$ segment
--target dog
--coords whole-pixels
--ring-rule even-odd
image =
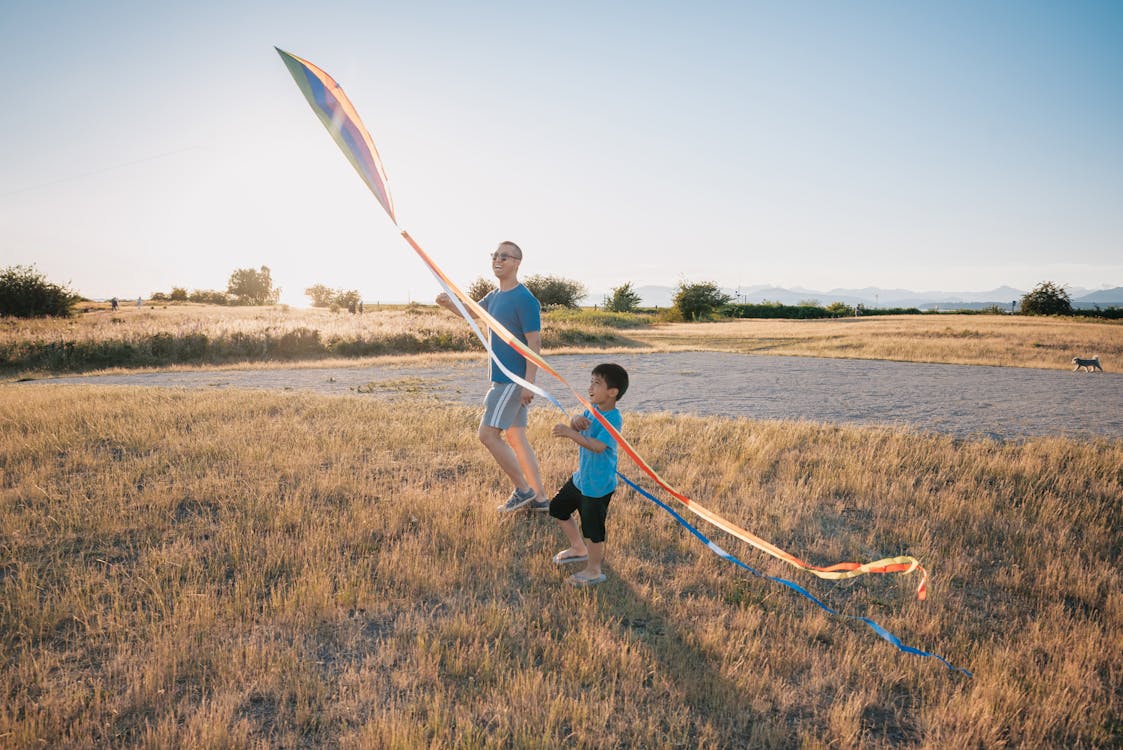
[[[1075,366],[1073,372],[1077,371],[1082,368],[1087,372],[1099,371],[1104,372],[1097,355],[1091,358],[1085,358],[1073,357],[1072,362]]]

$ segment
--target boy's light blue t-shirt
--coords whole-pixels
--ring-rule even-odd
[[[618,446],[615,440],[600,422],[596,420],[589,410],[585,410],[584,415],[592,424],[580,434],[606,444],[606,449],[599,454],[579,446],[579,467],[572,477],[575,485],[581,493],[587,497],[599,498],[615,490],[617,483]],[[614,408],[601,414],[619,433],[622,429],[622,417],[618,409]]]
[[[520,284],[507,291],[494,290],[481,299],[479,304],[522,342],[526,344],[526,334],[541,331],[541,309],[539,301],[524,285]],[[509,370],[520,377],[524,377],[526,373],[526,359],[492,332],[490,336],[490,343],[495,354]],[[490,377],[493,382],[508,383],[513,381],[492,361],[490,365]]]

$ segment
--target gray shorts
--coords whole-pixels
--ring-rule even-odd
[[[485,410],[481,422],[481,426],[488,426],[504,430],[513,427],[525,428],[527,424],[527,408],[522,403],[522,387],[515,383],[501,383],[493,382],[484,399]]]

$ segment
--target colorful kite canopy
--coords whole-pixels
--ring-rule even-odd
[[[279,49],[275,48],[311,107],[394,223],[397,224],[392,199],[387,188],[388,181],[375,145],[350,101],[335,80],[324,71],[308,61]]]

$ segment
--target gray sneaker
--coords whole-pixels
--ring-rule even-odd
[[[517,511],[532,502],[536,498],[536,493],[531,487],[524,493],[516,489],[505,503],[497,506],[497,510],[502,513]]]
[[[538,500],[536,499],[528,504],[526,508],[530,511],[539,512],[548,512],[550,505],[550,501],[546,500]]]

